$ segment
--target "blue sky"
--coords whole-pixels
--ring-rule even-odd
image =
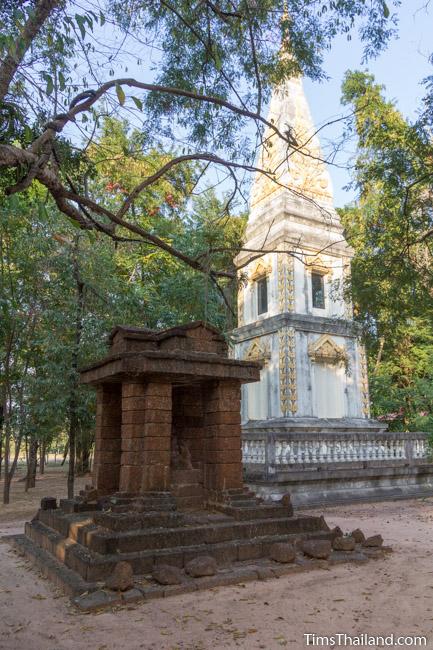
[[[399,109],[410,119],[415,119],[425,91],[421,83],[422,79],[433,72],[433,66],[428,62],[428,57],[433,51],[433,6],[426,0],[404,0],[398,11],[399,21],[399,35],[378,58],[365,65],[361,64],[362,48],[355,37],[348,43],[344,37],[335,42],[331,51],[326,55],[325,68],[330,79],[321,83],[305,80],[304,85],[315,124],[319,125],[341,114],[344,108],[340,104],[340,89],[344,73],[349,69],[358,69],[367,70],[374,74],[378,82],[386,86],[386,96],[396,102]],[[350,181],[348,171],[330,167],[334,190],[336,206],[341,206],[356,197],[354,191],[346,191],[342,188]],[[343,125],[339,124],[325,128],[321,135],[326,150],[326,140],[338,139]],[[340,162],[350,158],[355,148],[349,144]]]

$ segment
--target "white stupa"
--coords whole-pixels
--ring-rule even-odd
[[[411,454],[423,459],[426,434],[419,434],[418,442],[409,434],[388,433],[385,425],[370,419],[367,365],[359,328],[353,320],[352,305],[344,297],[343,285],[350,279],[352,251],[345,238],[338,214],[334,208],[332,186],[300,78],[287,81],[273,92],[268,119],[289,139],[290,145],[270,128],[265,132],[257,163],[267,174],[257,173],[253,183],[244,249],[235,259],[241,281],[238,297],[238,328],[233,332],[235,358],[262,361],[261,382],[243,387],[242,412],[244,442],[243,455],[247,476],[256,490],[275,496],[289,490],[298,502],[310,503],[312,494],[368,494],[385,489],[382,485],[389,473],[378,469],[373,475],[368,468],[374,460],[376,468],[391,461],[403,467]],[[398,483],[393,478],[387,489]]]

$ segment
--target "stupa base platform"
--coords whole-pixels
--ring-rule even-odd
[[[316,507],[348,503],[424,497],[433,495],[433,467],[428,449],[428,434],[421,432],[393,432],[386,430],[386,426],[374,420],[352,419],[327,420],[316,418],[281,418],[264,421],[251,421],[243,427],[243,451],[244,473],[246,482],[256,493],[265,498],[279,500],[283,494],[290,493],[294,507]]]
[[[86,611],[154,598],[256,580],[262,580],[313,568],[322,568],[338,562],[365,562],[371,557],[383,557],[384,548],[365,548],[358,544],[353,551],[330,550],[335,538],[342,535],[339,529],[330,530],[322,516],[293,516],[290,503],[265,504],[251,494],[244,490],[229,494],[219,502],[215,501],[198,511],[178,512],[175,501],[168,492],[143,496],[117,493],[88,504],[82,499],[60,501],[60,508],[43,506],[32,521],[26,524],[24,535],[11,536],[8,540],[20,554],[30,560],[41,573],[71,598],[79,608]],[[132,568],[133,578],[130,586],[124,592],[108,589],[107,584],[119,562],[125,562]],[[215,565],[214,574],[196,577],[189,576],[187,566],[192,559],[211,558]],[[305,542],[314,540],[328,540],[329,551],[325,559],[316,559],[304,553]],[[154,577],[155,569],[162,566],[176,567],[178,577],[177,584],[159,584]],[[274,546],[282,543],[293,545],[293,557],[285,563],[272,559]]]

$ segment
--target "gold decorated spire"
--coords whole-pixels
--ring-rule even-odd
[[[324,162],[322,153],[303,87],[302,81],[300,77],[289,79],[273,91],[268,118],[283,134],[288,135],[290,145],[269,128],[265,131],[258,158],[257,166],[273,175],[272,179],[258,172],[254,180],[251,195],[251,221],[256,211],[262,212],[265,202],[272,200],[282,192],[289,192],[293,198],[303,196],[326,208],[333,208],[333,197],[331,179]]]

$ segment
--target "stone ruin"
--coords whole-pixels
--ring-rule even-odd
[[[105,358],[81,371],[81,381],[97,388],[97,410],[93,482],[73,500],[45,497],[35,518],[26,524],[25,534],[13,537],[14,546],[69,595],[82,610],[222,585],[271,577],[329,562],[352,560],[365,561],[372,555],[382,554],[380,536],[365,541],[359,531],[348,539],[339,529],[330,530],[322,516],[293,515],[289,494],[277,502],[263,502],[243,484],[241,449],[240,404],[241,384],[259,380],[260,363],[228,359],[226,342],[216,329],[200,322],[162,331],[116,326],[110,337],[110,350]]]

